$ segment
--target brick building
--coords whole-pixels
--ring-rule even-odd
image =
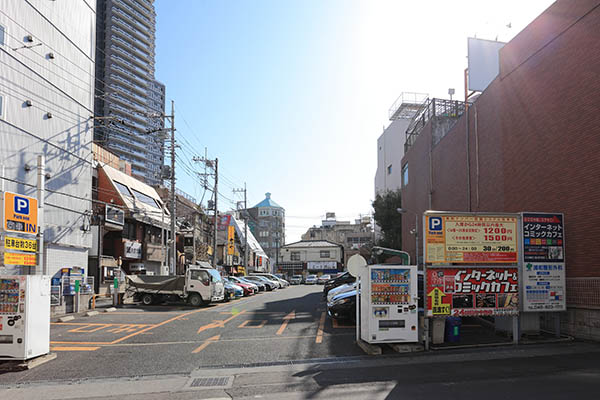
[[[499,75],[462,115],[458,115],[443,129],[443,120],[436,116],[430,117],[414,135],[407,135],[406,152],[401,165],[408,170],[402,185],[403,208],[419,214],[428,209],[438,210],[507,212],[534,211],[564,213],[567,275],[567,312],[561,317],[564,330],[577,337],[600,340],[600,248],[595,242],[600,233],[600,218],[597,214],[600,194],[598,175],[600,168],[600,115],[597,102],[600,82],[597,78],[600,64],[600,0],[565,1],[558,0],[500,50]],[[403,248],[415,255],[414,236],[403,235]],[[403,232],[414,228],[415,219],[410,217],[403,220]]]

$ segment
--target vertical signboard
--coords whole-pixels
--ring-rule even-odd
[[[522,216],[522,236],[523,250],[522,263],[523,311],[566,311],[565,261],[564,246],[564,235],[563,214],[557,213],[536,213],[524,212]]]
[[[484,264],[495,263],[518,263],[517,234],[517,216],[505,215],[476,215],[450,214],[426,215],[425,244],[425,258],[427,263],[447,264],[452,263]]]
[[[235,227],[231,224],[228,228],[227,249],[227,254],[229,255],[233,255],[235,250],[235,240],[234,242],[235,234]]]
[[[5,231],[11,232],[15,232],[23,234],[37,234],[37,227],[38,201],[34,198],[9,192],[4,192],[3,219],[2,226]]]

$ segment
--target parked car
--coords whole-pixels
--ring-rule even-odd
[[[228,281],[224,281],[225,292],[225,296],[224,301],[228,301],[232,299],[243,297],[243,290],[241,287],[231,283]]]
[[[280,288],[284,288],[288,286],[289,286],[289,282],[281,278],[276,275],[268,273],[254,273],[250,275],[253,276],[261,276],[273,281],[277,282],[280,284]]]
[[[263,292],[267,290],[267,287],[265,283],[263,282],[246,279],[248,277],[246,276],[242,277],[235,277],[240,280],[244,283],[246,283],[254,285],[258,288],[258,292]]]
[[[356,281],[356,278],[351,275],[347,272],[346,272],[336,278],[331,279],[325,283],[323,290],[323,294],[325,298],[326,297],[329,290],[347,283],[352,283]]]
[[[316,284],[318,279],[316,275],[309,275],[306,277],[305,284],[309,285]]]
[[[245,279],[254,282],[258,282],[262,283],[266,286],[266,290],[269,291],[275,290],[279,287],[279,283],[270,280],[261,276],[256,276],[252,275],[254,276],[246,276]]]
[[[330,290],[327,295],[327,303],[331,302],[332,298],[340,294],[348,292],[356,289],[356,282],[353,283],[347,284],[345,284],[337,287]]]
[[[323,284],[327,282],[327,281],[331,279],[330,275],[323,275],[319,277],[318,276],[317,283],[319,284]]]
[[[356,290],[351,290],[353,291],[346,292],[333,297],[333,299],[327,304],[328,310],[328,315],[335,319],[345,319],[356,320]]]
[[[303,279],[302,275],[293,275],[291,279],[290,278],[290,283],[293,285],[298,285],[302,283],[302,279]]]
[[[252,285],[248,283],[244,283],[239,281],[239,280],[234,279],[234,277],[228,277],[226,278],[225,278],[228,282],[241,287],[243,290],[243,295],[245,296],[249,296],[255,294],[255,291],[258,291],[258,288],[255,289],[255,285]]]

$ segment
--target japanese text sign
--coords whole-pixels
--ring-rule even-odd
[[[231,225],[228,228],[227,250],[227,255],[233,255],[235,250],[235,227]]]
[[[4,240],[4,248],[6,249],[23,251],[30,252],[37,252],[37,240],[33,240],[20,238],[15,238],[6,236]]]
[[[427,316],[443,315],[464,316],[509,315],[516,315],[518,311],[518,268],[502,268],[491,266],[469,268],[442,268],[428,267],[427,272]]]
[[[541,213],[522,213],[522,220],[523,246],[523,254],[524,262],[564,262],[564,238],[563,215],[557,213],[553,214]]]
[[[565,267],[564,263],[525,263],[523,271],[523,311],[566,311]]]
[[[37,234],[37,225],[38,203],[37,199],[30,197],[8,192],[4,192],[4,203],[3,226],[4,230],[9,231],[27,234]]]
[[[7,253],[4,253],[4,264],[7,265],[35,266],[36,266],[37,262],[36,254]]]
[[[518,238],[517,223],[517,216],[463,215],[436,215],[426,215],[425,242],[426,263],[468,263],[472,264],[503,263],[518,263],[517,243]]]

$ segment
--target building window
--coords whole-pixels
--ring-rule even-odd
[[[293,261],[299,261],[301,260],[300,256],[300,252],[298,251],[292,251],[290,255],[290,260]]]
[[[0,45],[4,45],[5,43],[5,27],[1,25],[0,26]]]
[[[320,253],[320,258],[330,258],[330,251],[328,250],[321,250]]]
[[[402,168],[402,187],[406,186],[408,183],[408,164],[405,164]]]
[[[117,181],[113,181],[116,187],[120,193],[124,196],[129,197],[133,197],[132,193],[131,192],[127,186]]]
[[[261,231],[259,234],[260,237],[268,237],[269,233],[268,231]]]
[[[0,118],[4,118],[3,108],[4,104],[4,98],[1,94],[0,97]]]
[[[387,172],[389,176],[392,172],[392,166],[391,163],[387,168]]]

